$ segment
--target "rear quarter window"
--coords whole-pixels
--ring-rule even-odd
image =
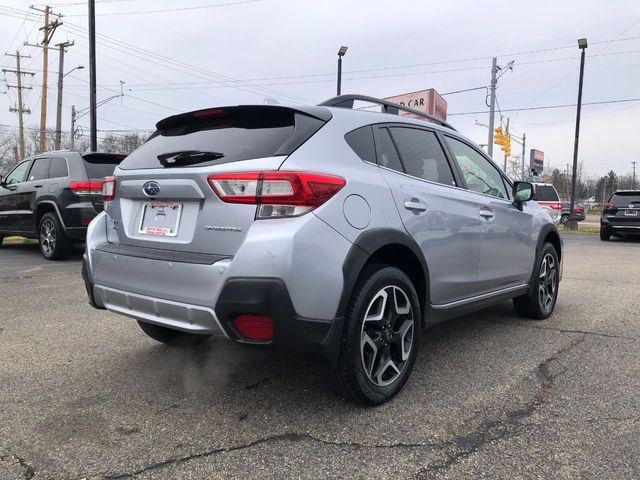
[[[345,140],[354,152],[363,160],[372,163],[376,164],[376,154],[373,134],[373,130],[371,126],[365,126],[352,131],[345,135]]]
[[[49,178],[59,178],[66,177],[69,175],[67,162],[66,158],[62,157],[53,157],[50,164],[49,171]]]
[[[536,185],[535,190],[534,201],[551,201],[555,202],[559,201],[559,197],[554,187],[549,185]]]

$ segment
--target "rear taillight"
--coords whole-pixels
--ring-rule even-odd
[[[73,192],[79,195],[100,195],[101,191],[101,182],[97,181],[73,181],[75,182],[70,182],[69,187]]]
[[[347,183],[343,178],[324,174],[305,172],[277,171],[264,171],[262,172],[244,172],[215,174],[208,177],[209,182],[216,195],[223,201],[228,203],[251,204],[259,205],[257,217],[262,218],[287,217],[301,215],[323,204],[338,192]]]
[[[560,211],[562,210],[562,206],[561,203],[553,203],[553,202],[549,204],[549,206],[551,209]]]
[[[115,198],[116,188],[116,178],[112,176],[108,176],[103,179],[101,186],[101,191],[104,201],[111,201]]]
[[[611,209],[615,208],[615,205],[613,203],[607,202],[605,202],[603,207],[606,211],[606,209]]]

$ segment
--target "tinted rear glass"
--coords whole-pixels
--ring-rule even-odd
[[[188,151],[219,152],[222,157],[183,166],[188,167],[198,167],[282,155],[288,155],[316,132],[325,122],[287,108],[277,107],[233,107],[235,108],[214,109],[215,115],[204,117],[195,117],[188,115],[176,117],[176,121],[169,122],[166,128],[157,131],[148,139],[146,143],[126,158],[119,167],[123,169],[135,169],[164,168],[157,156],[170,153]]]
[[[539,201],[553,201],[557,202],[559,199],[558,195],[554,187],[549,185],[550,186],[544,185],[535,185],[535,193],[534,200]]]
[[[614,194],[609,201],[618,207],[627,207],[632,204],[635,207],[640,207],[640,192],[635,192],[623,193],[622,192]]]
[[[66,159],[62,157],[53,157],[51,160],[49,174],[49,178],[53,178],[68,177],[68,168]]]
[[[111,176],[123,157],[121,155],[105,154],[100,154],[97,153],[93,154],[88,154],[83,156],[84,165],[89,179],[101,179],[107,176]]]
[[[349,145],[362,160],[373,163],[376,163],[376,157],[372,126],[367,126],[365,127],[359,128],[346,134],[345,139]]]

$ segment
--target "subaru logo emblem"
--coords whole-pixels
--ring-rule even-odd
[[[149,197],[153,197],[157,196],[160,191],[160,187],[158,183],[154,181],[149,181],[144,184],[143,189],[144,193]]]

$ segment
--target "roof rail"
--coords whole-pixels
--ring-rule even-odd
[[[451,124],[439,118],[412,108],[403,106],[395,103],[373,97],[356,94],[346,94],[331,98],[319,104],[319,106],[337,107],[353,109],[354,101],[359,100],[383,106],[384,113],[386,113],[398,115],[400,110],[422,117],[433,123],[446,127],[452,130],[457,131]]]

